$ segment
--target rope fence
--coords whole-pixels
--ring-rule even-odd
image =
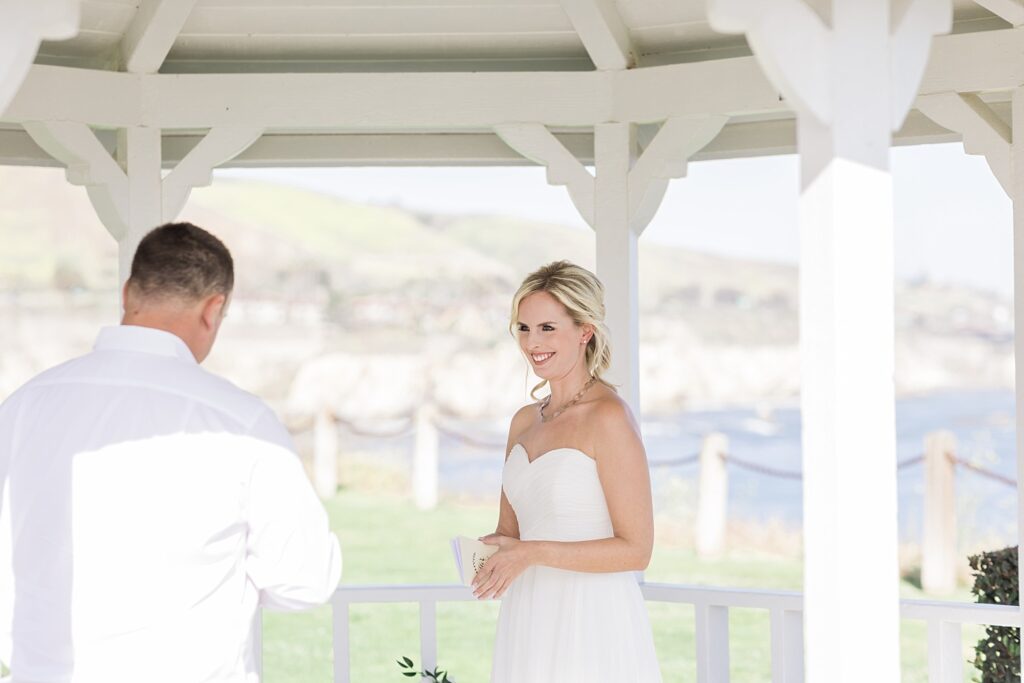
[[[974,473],[991,480],[996,481],[1008,486],[1017,488],[1017,480],[1005,476],[982,467],[976,464],[953,455],[950,455],[955,464],[963,467]]]
[[[386,431],[368,430],[348,420],[334,415],[334,420],[349,433],[355,436],[366,438],[372,438],[391,439],[409,436],[415,433],[415,420],[411,417],[405,417],[402,427]]]
[[[393,439],[415,435],[416,430],[416,416],[405,416],[403,424],[397,428],[384,431],[366,429],[351,421],[336,415],[334,419],[347,433],[364,438]],[[483,450],[503,450],[506,444],[500,441],[480,438],[460,430],[452,425],[433,420],[433,426],[440,435],[468,447]],[[720,457],[727,463],[745,470],[772,477],[800,482],[803,478],[802,472],[773,467],[738,457],[732,454],[720,453]],[[1018,484],[1015,479],[990,470],[980,465],[952,454],[947,455],[955,465],[984,478],[1015,488]],[[699,463],[701,454],[697,452],[683,457],[653,461],[649,464],[653,468],[664,468],[683,467]],[[927,457],[923,453],[905,459],[897,463],[897,470],[902,470],[922,464]]]
[[[505,445],[491,430],[481,429],[474,435],[470,421],[460,424],[456,418],[433,406],[423,405],[415,414],[393,417],[388,423],[399,426],[384,430],[373,430],[337,415],[321,413],[314,420],[313,480],[318,492],[325,497],[337,492],[338,428],[357,436],[384,440],[414,436],[411,473],[413,499],[418,509],[429,510],[438,505],[442,441],[454,442],[468,448],[495,453],[504,451]],[[956,477],[959,469],[1011,488],[1018,487],[1015,479],[956,455],[958,447],[955,435],[947,431],[934,431],[924,435],[924,451],[895,462],[895,470],[901,472],[923,465],[923,472],[913,475],[923,477],[921,585],[926,592],[939,594],[955,588],[961,559],[958,553],[956,520],[950,518],[948,511],[956,509]],[[801,483],[805,477],[800,470],[774,466],[730,453],[729,435],[712,432],[704,435],[699,451],[672,458],[650,461],[651,469],[696,467],[697,489],[694,524],[694,546],[699,558],[719,557],[726,545],[729,514],[729,471],[738,468],[761,476]]]

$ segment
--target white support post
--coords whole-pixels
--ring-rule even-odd
[[[1019,87],[1013,92],[1012,107],[1012,129],[1018,133],[1013,138],[1011,157],[1011,167],[1013,175],[1011,198],[1013,204],[1014,312],[1017,323],[1014,338],[1015,360],[1016,438],[1017,465],[1018,545],[1018,586],[1024,585],[1024,562],[1020,562],[1020,549],[1024,544],[1020,540],[1024,535],[1024,381],[1024,334],[1020,331],[1024,318],[1024,132],[1024,88]],[[1019,601],[1019,608],[1024,619],[1024,601]],[[1024,667],[1024,650],[1021,655],[1021,666]]]
[[[0,3],[0,114],[2,114],[24,80],[34,60],[40,44],[44,40],[65,40],[77,34],[80,16],[79,0],[31,0],[27,1]]]
[[[708,15],[718,31],[745,33],[765,71],[797,112],[802,192],[800,202],[801,267],[800,271],[805,563],[805,661],[808,681],[899,680],[900,670],[894,404],[893,221],[889,153],[892,131],[900,126],[915,95],[927,60],[931,36],[950,29],[952,16],[950,0],[907,0],[891,7],[889,0],[833,0],[829,25],[802,0],[710,0]],[[864,496],[870,492],[871,505],[864,506]]]
[[[957,560],[956,545],[957,534],[955,496],[955,462],[952,458],[956,452],[956,440],[954,435],[946,430],[926,435],[924,447],[925,459],[925,494],[921,581],[924,591],[931,594],[949,593],[955,589]]]
[[[984,156],[994,175],[1008,195],[1013,205],[1014,312],[1016,321],[1024,321],[1024,136],[1019,132],[1024,130],[1024,86],[1012,90],[1011,121],[1009,127],[983,102],[974,95],[950,92],[919,98],[917,105],[925,115],[941,125],[962,135],[965,152]],[[1018,454],[1024,453],[1024,349],[1024,336],[1017,325],[1014,341],[1015,348],[1016,446]],[[1018,490],[1018,529],[1024,530],[1024,457],[1017,457]],[[1024,586],[1024,562],[1018,562],[1018,581]],[[1024,666],[1024,652],[1021,652],[1021,665]],[[1020,607],[1024,617],[1024,602]]]
[[[125,232],[118,240],[120,284],[128,280],[136,247],[147,232],[163,222],[162,204],[161,153],[161,134],[159,130],[148,128],[131,128],[121,130],[118,135],[117,156],[127,181],[127,224]]]
[[[611,334],[612,366],[608,374],[610,381],[618,386],[621,394],[639,418],[639,297],[638,242],[641,231],[635,230],[630,221],[629,173],[636,158],[635,125],[627,123],[607,123],[596,126],[594,135],[595,165],[594,229],[596,233],[596,270],[605,287],[606,322]]]
[[[212,183],[212,169],[243,151],[262,134],[262,129],[249,127],[213,129],[190,151],[166,177],[162,179],[161,132],[154,128],[135,127],[119,130],[116,161],[87,125],[71,122],[41,121],[24,123],[25,129],[41,148],[67,166],[67,179],[73,184],[85,186],[100,220],[119,244],[119,273],[122,286],[130,273],[130,265],[138,243],[148,230],[174,219],[186,202],[192,188]]]
[[[725,457],[728,452],[728,437],[720,433],[711,433],[704,438],[700,455],[700,465],[697,521],[695,543],[698,556],[702,558],[716,557],[724,551],[727,520],[728,474]]]
[[[591,174],[542,124],[502,124],[494,130],[507,144],[525,157],[546,167],[550,184],[566,185],[572,200],[584,219],[597,233],[597,272],[605,287],[606,321],[610,329],[613,363],[609,376],[639,419],[638,284],[638,241],[660,204],[670,179],[685,176],[687,159],[708,144],[721,131],[728,117],[715,115],[692,118],[668,119],[641,154],[636,141],[636,125],[629,123],[603,123],[595,126],[595,176]]]

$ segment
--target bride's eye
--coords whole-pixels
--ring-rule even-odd
[[[528,327],[524,324],[520,324],[518,327],[518,331],[522,332],[526,332],[528,331]]]
[[[553,331],[554,329],[554,327],[549,325],[545,325],[541,327],[543,331]]]

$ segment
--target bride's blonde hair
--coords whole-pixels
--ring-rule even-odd
[[[527,276],[513,297],[511,309],[510,332],[515,336],[518,321],[520,304],[527,297],[538,292],[547,292],[560,302],[576,325],[590,324],[594,332],[586,345],[585,358],[588,373],[599,381],[611,387],[601,376],[611,365],[611,351],[608,328],[605,323],[604,287],[592,272],[565,260],[547,264]],[[536,393],[548,383],[544,379],[530,391],[530,396],[536,399]]]

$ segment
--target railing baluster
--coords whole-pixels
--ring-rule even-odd
[[[699,603],[695,605],[697,653],[697,683],[727,683],[729,679],[729,644],[728,607]]]
[[[934,620],[928,620],[928,677],[929,683],[961,683],[963,675],[962,634],[962,627],[960,623],[945,622]]]
[[[263,610],[258,607],[254,618],[253,625],[253,656],[255,668],[258,678],[262,681],[263,667]]]
[[[341,591],[337,591],[332,600],[334,675],[334,683],[350,683],[350,637],[349,602]]]
[[[780,607],[770,608],[771,650],[771,683],[803,683],[803,619],[801,611],[789,610]]]
[[[437,664],[436,609],[436,601],[420,601],[420,656],[424,668],[433,671]]]

